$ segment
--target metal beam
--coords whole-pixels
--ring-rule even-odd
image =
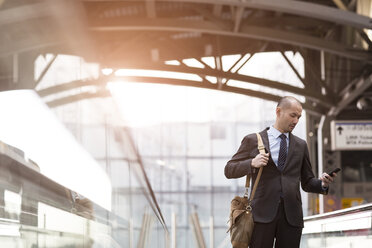
[[[304,61],[308,66],[308,68],[311,74],[320,87],[324,87],[325,91],[326,89],[326,94],[332,98],[332,101],[334,101],[333,99],[336,97],[334,92],[332,90],[319,76],[315,71],[315,65],[311,62],[312,61],[308,59]],[[300,49],[301,56],[305,58],[306,52],[304,49]]]
[[[46,74],[49,69],[56,59],[58,55],[57,53],[55,56],[54,54],[52,58],[44,68],[40,75],[35,82],[34,88],[39,84]]]
[[[66,44],[66,42],[61,36],[60,38],[49,35],[49,38],[45,33],[45,39],[38,37],[37,38],[33,37],[28,37],[27,39],[23,40],[15,41],[11,44],[8,46],[1,46],[0,49],[0,57],[5,57],[11,55],[15,53],[22,53],[29,52],[35,50],[42,50],[46,48],[50,48]]]
[[[57,2],[52,4],[47,4],[46,0],[41,2],[22,5],[15,7],[8,8],[0,11],[0,26],[15,23],[25,22],[29,20],[49,16],[53,16],[57,11],[61,4]]]
[[[96,98],[100,98],[109,97],[111,96],[110,92],[106,90],[101,90],[103,91],[94,92],[96,93],[88,92],[81,93],[74,95],[72,95],[54,100],[45,103],[48,105],[48,107],[52,108],[68,104],[79,101],[89,99]]]
[[[218,15],[214,14],[214,10],[213,13],[209,11],[210,10],[199,6],[195,6],[193,9],[200,14],[206,19],[207,19],[216,24],[219,26],[223,29],[231,29],[232,27],[231,23],[226,22],[226,21],[221,18],[221,13]],[[221,7],[221,12],[222,10],[222,5]]]
[[[185,73],[207,76],[225,78],[228,80],[233,80],[255,84],[266,87],[280,90],[289,92],[295,94],[301,95],[307,97],[312,100],[327,107],[331,107],[335,105],[330,98],[319,94],[318,92],[314,92],[308,89],[304,89],[292,86],[292,85],[266,79],[235,73],[221,71],[214,69],[205,68],[201,69],[200,68],[184,67],[164,65],[160,65],[156,66],[152,65],[128,65],[124,68],[129,69],[135,69],[154,70],[174,72]]]
[[[308,86],[308,85],[304,79],[302,78],[297,70],[287,56],[283,51],[280,51],[281,54],[286,61],[287,63],[291,68],[294,73],[295,73],[297,77],[302,83],[305,87]]]
[[[193,3],[216,4],[256,9],[272,11],[285,13],[319,19],[326,21],[354,27],[360,29],[372,29],[372,23],[370,18],[349,11],[345,11],[335,8],[309,2],[300,1],[282,0],[252,0],[248,1],[234,0],[167,0],[173,2],[189,2]]]
[[[81,11],[82,4],[78,1],[40,1],[37,3],[28,3],[33,1],[8,1],[8,8],[0,10],[0,26],[2,35],[0,37],[0,56],[6,56],[13,53],[21,53],[36,50],[40,51],[44,48],[62,44],[67,42],[73,46],[68,49],[74,50],[73,44],[82,42],[82,40],[88,41],[85,37],[84,31],[85,27],[84,16]],[[86,44],[83,48],[87,48]],[[81,50],[81,48],[75,50]],[[13,6],[18,4],[18,6]]]
[[[318,50],[327,52],[352,59],[365,61],[368,63],[372,63],[372,55],[365,51],[356,49],[342,44],[331,41],[327,41],[321,38],[277,29],[246,25],[241,27],[241,31],[236,33],[231,30],[225,29],[214,23],[209,21],[197,20],[180,20],[163,18],[165,19],[156,18],[151,20],[145,19],[138,19],[129,23],[122,23],[114,25],[91,26],[89,30],[99,32],[109,32],[141,30],[152,31],[183,32],[192,32],[226,36],[246,38],[250,38],[286,44]]]
[[[337,7],[341,9],[346,11],[351,10],[351,6],[353,5],[353,1],[352,3],[351,1],[347,7],[341,0],[333,0],[333,1]],[[367,43],[369,48],[371,48],[372,47],[372,43],[365,31],[366,30],[361,29],[356,31],[358,32],[356,33],[360,34],[361,38]]]
[[[175,42],[171,42],[170,40],[166,40],[168,50],[171,50],[171,53],[174,54],[178,52],[179,53],[185,58],[192,58],[199,62],[200,63],[206,68],[214,69],[212,67],[203,61],[201,60],[203,59],[195,58],[191,57],[190,54],[192,54],[192,49],[189,48],[191,47],[186,46],[182,46],[181,50],[180,47],[180,45]],[[185,66],[187,66],[186,64],[182,62]]]
[[[155,4],[155,0],[146,0],[146,9],[147,17],[150,18],[156,18],[156,11]]]
[[[235,72],[238,73],[241,68],[253,57],[255,53],[252,54],[247,58],[246,59],[235,71],[234,74]],[[231,70],[230,70],[227,72],[231,72]]]
[[[250,25],[261,26],[272,26],[274,23],[278,27],[282,27],[284,28],[289,26],[294,29],[301,30],[309,30],[312,28],[323,26],[321,27],[330,27],[336,25],[336,24],[325,22],[321,20],[306,18],[299,18],[301,17],[290,15],[292,16],[280,15],[279,14],[273,16],[263,15],[254,16],[254,10],[244,10],[247,11],[251,11],[250,15],[243,19],[245,23],[250,23]]]
[[[93,85],[98,86],[105,86],[103,84],[111,79],[111,80],[114,78],[106,77],[100,77],[99,79],[95,80],[77,80],[66,83],[60,84],[46,88],[37,91],[40,97],[44,97],[47,96],[61,92],[70,90],[76,88],[80,88],[80,87]]]
[[[53,18],[53,20],[59,19],[63,19],[64,23],[80,17],[80,1],[41,1],[37,2],[27,1],[22,1],[24,4],[15,7],[11,7],[1,10],[0,11],[0,26],[7,25],[23,23],[27,25],[30,20],[34,20],[47,17]],[[16,2],[16,1],[7,1],[10,2]],[[17,0],[17,2],[16,4],[19,4]]]
[[[240,25],[243,15],[244,11],[244,7],[237,7],[235,14],[234,23],[234,27],[233,32],[238,32],[240,27]]]
[[[134,35],[132,35],[125,40],[119,40],[121,41],[115,40],[114,42],[108,43],[104,43],[105,45],[103,50],[102,48],[102,53],[105,59],[107,58],[110,59],[113,55],[121,53],[126,53],[122,51],[125,48],[130,47],[137,44],[141,42],[141,38],[145,40],[149,39],[146,32],[138,32]]]
[[[174,42],[166,42],[169,44],[169,48],[173,48],[175,52],[176,51],[181,51],[181,52],[186,59],[191,52],[188,47],[184,47],[181,49],[179,49],[179,45],[178,47]],[[193,58],[197,61],[205,67],[203,68],[208,68],[213,69],[212,67],[203,61],[201,60],[203,59]],[[185,68],[189,67],[181,59],[181,68],[183,67]],[[199,77],[203,80],[207,80],[205,77],[205,75],[202,75],[198,74]]]
[[[336,8],[304,1],[280,0],[252,0],[248,1],[234,0],[164,0],[170,2],[209,4],[214,6],[219,5],[241,7],[253,9],[264,10],[284,13],[318,19],[339,24],[351,26],[360,29],[372,29],[372,25],[371,18],[357,14],[353,12],[341,10]],[[103,1],[105,0],[82,0],[88,2]]]
[[[122,79],[128,82],[134,82],[149,83],[162,84],[193,87],[209,89],[241,94],[270,101],[278,102],[282,96],[272,94],[258,91],[225,85],[223,85],[221,89],[218,89],[218,85],[205,80],[201,82],[187,80],[168,78],[146,77],[127,76],[125,77],[104,77],[96,80],[78,81],[74,81],[60,85],[50,87],[36,92],[43,97],[60,92],[65,91],[84,86],[98,86],[98,88],[102,88],[108,81],[115,81]],[[83,93],[54,100],[46,103],[50,106],[53,107],[84,99],[93,97],[101,97],[95,93],[87,92],[83,92]],[[303,103],[303,108],[310,113],[317,116],[325,113],[326,109],[319,107],[315,107],[311,104]]]
[[[252,58],[254,54],[249,54],[251,55],[247,58],[245,60],[235,71],[234,73],[238,73],[241,68]],[[233,68],[238,63],[243,59],[245,55],[239,59],[227,72],[231,72]],[[227,79],[225,83],[226,84],[228,83],[230,79]]]
[[[324,88],[326,91],[326,95],[330,95],[333,100],[334,96],[333,91],[325,84],[323,80],[322,80],[316,75],[315,74],[312,68],[312,64],[310,63],[309,65],[309,60],[305,60],[307,61],[304,63],[308,63],[311,72],[316,79],[316,82],[320,85],[318,86],[324,87]],[[300,76],[298,72],[289,59],[285,54],[285,53],[281,51],[282,56],[283,56],[296,75],[299,79],[303,83],[305,87],[309,87],[309,85],[312,89],[317,88],[311,86]]]
[[[125,64],[130,63],[133,61],[148,61],[149,57],[149,52],[145,52],[155,48],[159,49],[160,58],[162,61],[173,60],[181,60],[187,58],[196,58],[212,56],[218,56],[218,52],[216,48],[213,44],[213,36],[208,35],[196,38],[193,38],[174,41],[168,35],[170,34],[165,34],[161,36],[163,40],[159,40],[152,38],[152,42],[141,41],[126,47],[118,53],[112,54],[112,57],[106,57],[102,58],[101,63],[104,63],[108,67],[119,67],[124,68]],[[267,43],[268,44],[264,51],[276,52],[278,50],[268,42],[256,42],[255,40],[221,36],[220,39],[220,50],[222,55],[253,53],[261,51],[263,43]],[[298,50],[292,46],[286,45],[282,47],[287,51]],[[110,40],[115,44],[120,41],[120,37]],[[160,33],[151,33],[156,35],[160,38]],[[123,39],[126,33],[122,31]],[[96,53],[102,53],[100,49]],[[103,33],[99,35],[106,35]],[[173,46],[169,44],[175,44]]]
[[[215,4],[213,7],[213,15],[214,15],[218,17],[220,17],[222,13],[222,7],[224,7],[220,4]]]
[[[347,11],[348,9],[341,0],[332,0],[337,7],[342,10]]]
[[[246,55],[247,54],[239,54],[242,56],[231,66],[230,67],[227,71],[228,72],[232,72],[232,70],[237,64],[241,62]],[[243,66],[253,55],[249,54],[249,57],[245,60],[247,61],[243,62]],[[239,69],[242,67],[240,65]],[[238,70],[234,70],[237,71],[238,71]]]
[[[223,68],[222,64],[222,60],[221,56],[217,56],[213,57],[215,58],[215,64],[216,66],[215,70],[221,71],[223,70],[222,66]],[[220,77],[216,77],[217,81],[218,89],[221,89],[222,87],[222,78]]]
[[[372,42],[364,30],[358,30],[357,32],[361,37],[367,44],[369,49],[371,49],[372,45]]]
[[[337,104],[336,107],[331,108],[329,112],[328,111],[328,115],[331,115],[336,116],[352,102],[371,86],[372,86],[372,74],[371,74],[367,77],[361,77],[354,80],[347,86],[346,90],[341,91],[340,100]]]

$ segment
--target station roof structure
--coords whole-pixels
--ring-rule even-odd
[[[372,28],[372,19],[368,16],[371,9],[371,1],[339,0],[297,1],[281,0],[146,0],[130,1],[87,0],[65,1],[29,0],[0,0],[0,90],[23,89],[35,89],[59,54],[77,55],[91,62],[99,63],[102,68],[124,68],[167,71],[195,74],[202,80],[195,81],[146,76],[141,75],[129,77],[130,81],[192,86],[238,93],[273,101],[278,101],[280,95],[229,85],[228,80],[236,80],[280,90],[303,96],[307,99],[303,107],[312,114],[336,116],[343,112],[351,114],[357,111],[357,102],[363,99],[368,112],[368,103],[372,101],[372,60],[370,32]],[[239,74],[239,70],[255,53],[279,51],[302,83],[304,87],[298,87],[285,83]],[[105,97],[109,94],[103,85],[114,76],[102,75],[98,78],[75,81],[40,90],[39,95],[44,96],[87,85],[98,87],[96,92],[83,92],[49,102],[51,107],[82,99],[94,97]],[[36,56],[53,53],[53,57],[38,78],[34,78],[34,63]],[[301,54],[304,59],[305,75],[301,76],[285,53],[288,51]],[[222,68],[222,56],[240,53],[240,58],[230,69]],[[196,68],[185,65],[183,59],[195,58],[204,68]],[[213,57],[215,61],[214,68],[202,61],[202,57]],[[178,66],[165,63],[168,61],[178,61]],[[217,82],[207,81],[207,76],[216,78]]]

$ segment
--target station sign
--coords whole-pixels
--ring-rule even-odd
[[[367,121],[331,121],[331,132],[332,150],[372,150],[372,119]]]

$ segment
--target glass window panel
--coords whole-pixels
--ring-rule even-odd
[[[206,192],[198,193],[200,192],[196,192],[194,193],[190,193],[189,196],[189,202],[191,207],[190,212],[194,212],[195,211],[198,215],[199,221],[202,228],[207,227],[209,227],[210,218],[211,214],[211,207],[212,201],[211,194]]]
[[[113,161],[110,161],[110,167],[109,171],[110,171],[112,187],[115,188],[129,188],[130,186],[131,179],[136,179],[134,178],[130,178],[128,166],[128,162],[123,160],[117,160]]]
[[[238,123],[236,126],[236,134],[235,147],[237,147],[233,150],[235,150],[234,154],[237,151],[241,143],[241,142],[245,136],[251,133],[255,133],[263,130],[264,129],[263,127],[261,128],[258,123]]]
[[[230,192],[219,192],[214,191],[213,200],[213,204],[214,224],[215,226],[219,226],[227,227],[225,231],[226,232],[228,225],[227,221],[229,220],[230,203],[233,198],[237,194]],[[237,195],[243,195],[244,192],[240,192],[242,193]]]
[[[223,137],[222,134],[214,134],[217,135],[221,135],[219,136],[212,136],[214,135],[212,132],[211,137],[211,142],[212,148],[211,146],[212,153],[214,157],[219,157],[224,156],[229,157],[233,155],[234,151],[233,146],[234,148],[235,131],[232,124],[228,123],[219,123],[217,128],[221,128],[224,130],[222,131],[216,130],[223,133]],[[213,130],[212,128],[211,131]]]
[[[161,131],[163,136],[162,149],[162,155],[165,157],[170,157],[184,155],[186,151],[186,124],[184,123],[169,123],[163,125]]]
[[[195,187],[199,188],[201,187],[210,189],[211,185],[211,161],[208,159],[188,159],[188,171],[190,186],[191,188],[195,188]]]
[[[142,156],[160,156],[161,154],[161,148],[163,140],[162,134],[157,126],[154,126],[150,127],[144,127],[140,128],[132,129],[133,136],[136,142],[135,142]]]
[[[224,159],[213,159],[213,169],[212,167],[213,173],[213,186],[217,189],[215,190],[221,189],[219,190],[224,189],[224,190],[229,189],[231,184],[234,179],[227,179],[224,174],[224,169],[226,164],[228,160]]]
[[[127,220],[130,220],[131,206],[130,204],[132,199],[131,198],[131,191],[127,188],[115,188],[114,190],[113,188],[112,205],[112,211],[119,216]]]
[[[219,228],[215,227],[214,232],[214,247],[230,247],[231,243],[230,242],[230,234],[228,233],[226,233],[227,228]],[[215,224],[216,226],[216,223]]]
[[[211,154],[210,143],[210,129],[209,125],[205,124],[189,124],[187,130],[187,154],[190,156],[210,156]]]
[[[105,130],[101,127],[97,126],[91,126],[89,127],[85,127],[82,131],[82,143],[85,149],[91,153],[95,158],[104,158],[106,155],[106,153]]]
[[[108,153],[110,157],[117,158],[128,158],[134,157],[129,155],[129,154],[133,155],[134,153],[132,146],[132,145],[126,132],[127,132],[126,128],[118,126],[114,127],[110,126],[107,131],[108,136],[107,138],[108,148]]]

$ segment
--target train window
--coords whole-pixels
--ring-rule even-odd
[[[22,200],[20,194],[8,190],[4,190],[4,210],[6,214],[5,218],[6,217],[12,219],[18,219],[21,212],[21,202]]]
[[[371,182],[372,182],[372,161],[369,162],[364,166],[365,170],[366,181]]]
[[[341,151],[342,170],[342,178],[344,182],[372,182],[372,157],[370,151]]]

